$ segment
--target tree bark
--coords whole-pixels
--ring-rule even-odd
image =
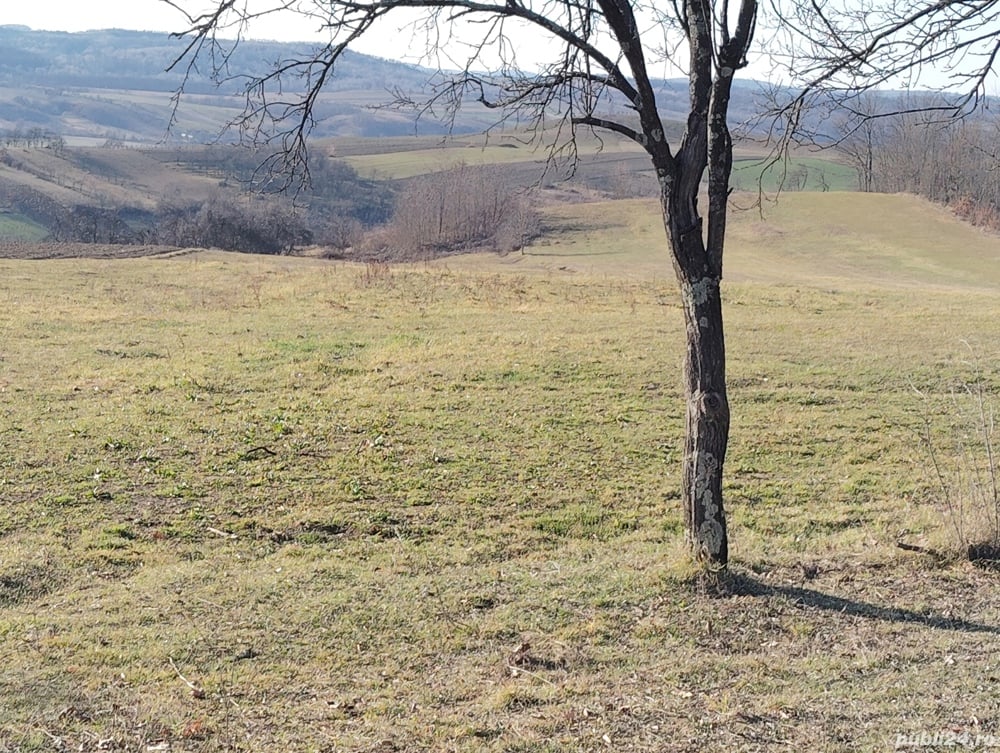
[[[698,560],[723,569],[728,563],[728,541],[722,491],[723,468],[728,442],[730,415],[725,382],[725,351],[719,279],[703,278],[691,284],[682,284],[687,343],[685,370],[686,423],[682,486],[689,542]]]
[[[725,347],[721,293],[721,271],[706,252],[699,220],[684,229],[678,227],[677,217],[684,213],[674,211],[669,196],[664,196],[663,211],[683,304],[686,338],[686,350],[684,374],[686,411],[684,452],[682,470],[682,493],[688,542],[697,560],[714,569],[724,569],[728,562],[728,540],[722,490],[723,469],[729,437],[730,413],[726,388]]]

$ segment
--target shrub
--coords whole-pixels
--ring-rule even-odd
[[[951,435],[952,448],[942,448],[940,440],[935,439],[929,419],[925,419],[923,440],[943,503],[946,520],[963,555],[974,561],[1000,561],[1000,477],[998,465],[1000,446],[997,442],[994,407],[981,372],[977,367],[974,379],[964,384],[953,394],[954,418]]]
[[[162,205],[158,213],[156,232],[157,242],[168,245],[213,248],[251,253],[272,254],[287,253],[296,246],[311,242],[312,236],[300,212],[290,205],[272,198],[250,197],[239,199],[233,196],[219,193],[201,204],[179,205]]]

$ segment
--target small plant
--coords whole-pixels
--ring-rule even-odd
[[[944,456],[934,439],[930,420],[925,417],[922,440],[928,453],[935,480],[945,506],[946,516],[960,548],[970,560],[980,562],[1000,562],[1000,478],[998,474],[998,448],[996,433],[996,414],[979,364],[974,362],[975,372],[972,379],[953,392],[952,399],[958,421],[953,431],[954,451],[950,457]]]
[[[393,279],[393,271],[389,264],[383,261],[368,261],[365,266],[359,277],[359,286],[363,288],[380,287],[391,287]]]

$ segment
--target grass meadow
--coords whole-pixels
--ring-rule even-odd
[[[1000,388],[1000,242],[912,198],[801,194],[734,219],[725,290],[733,419],[726,488],[734,571],[723,594],[700,590],[685,556],[680,504],[682,314],[652,203],[626,202],[552,209],[548,234],[524,253],[392,267],[203,252],[170,258],[0,263],[0,751],[649,751],[892,750],[898,734],[1000,735],[1000,596],[995,573],[959,558],[953,514],[964,498],[960,481],[944,496],[929,457],[927,431],[945,473],[974,451],[976,416],[963,387],[976,383],[991,400]],[[936,554],[900,550],[900,539]]]
[[[38,242],[49,233],[46,229],[23,215],[0,209],[0,238],[18,241]]]

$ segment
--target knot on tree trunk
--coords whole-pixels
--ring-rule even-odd
[[[692,397],[692,401],[698,412],[708,418],[714,418],[723,414],[727,406],[727,402],[724,395],[719,392],[712,392],[698,391]]]

